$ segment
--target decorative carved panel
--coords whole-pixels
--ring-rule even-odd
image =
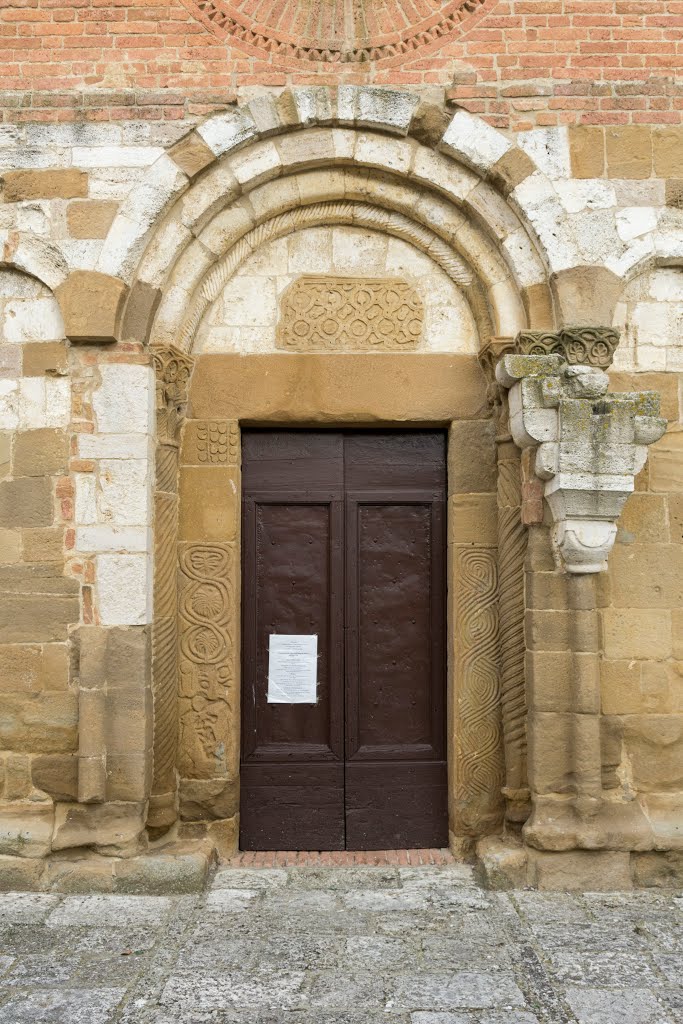
[[[424,310],[419,296],[408,283],[399,279],[379,279],[324,276],[302,276],[291,285],[282,296],[277,338],[277,348],[307,352],[389,350],[395,351],[417,348],[421,339],[424,319]]]
[[[518,354],[533,355],[559,355],[570,365],[588,365],[603,369],[608,368],[611,364],[620,336],[618,331],[610,327],[564,327],[557,332],[525,331],[518,334],[513,348]]]
[[[211,778],[224,775],[226,770],[231,692],[235,678],[236,634],[235,608],[232,587],[235,553],[231,545],[185,543],[180,545],[180,595],[179,602],[180,662],[180,698],[179,717],[180,737],[179,770],[184,778]]]
[[[456,596],[455,612],[456,692],[457,805],[461,820],[458,824],[458,831],[475,835],[485,833],[500,815],[500,792],[503,781],[503,761],[501,749],[500,698],[499,685],[499,638],[496,551],[491,549],[457,547],[454,553],[456,560],[455,576]]]
[[[236,421],[214,420],[194,420],[186,423],[183,444],[182,458],[185,465],[237,465],[239,458],[239,429]]]

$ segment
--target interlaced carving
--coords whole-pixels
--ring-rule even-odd
[[[180,772],[186,778],[209,778],[220,774],[226,759],[226,746],[229,686],[233,676],[232,658],[235,628],[233,602],[229,583],[233,566],[234,552],[228,544],[184,544],[180,553],[181,587],[179,606],[180,657]]]
[[[277,348],[302,351],[401,349],[414,348],[419,344],[422,334],[424,311],[420,298],[411,286],[403,280],[334,277],[330,276],[304,276],[295,281],[286,291],[281,300],[281,312],[277,336]]]
[[[217,263],[202,282],[180,333],[180,348],[185,352],[190,351],[198,327],[209,306],[215,301],[240,265],[264,244],[308,227],[323,224],[362,227],[398,237],[412,244],[427,255],[460,287],[468,288],[473,282],[473,275],[466,263],[449,245],[427,228],[398,213],[363,203],[336,201],[301,206],[274,217],[246,233]]]

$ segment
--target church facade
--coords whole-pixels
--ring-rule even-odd
[[[8,890],[189,891],[238,849],[331,850],[449,846],[493,885],[591,889],[680,884],[683,866],[683,137],[678,4],[531,0],[279,5],[205,0],[152,3],[37,1],[8,6],[0,15],[9,76],[0,129],[0,591],[0,886]]]

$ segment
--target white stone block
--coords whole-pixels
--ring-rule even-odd
[[[613,185],[609,182],[598,179],[590,179],[580,180],[570,179],[557,181],[555,187],[563,207],[569,213],[577,213],[592,209],[604,209],[616,207],[617,203],[616,193]]]
[[[412,170],[410,176],[426,184],[430,187],[436,187],[461,203],[480,182],[479,176],[467,168],[443,155],[419,146],[416,150]]]
[[[528,287],[545,281],[546,276],[544,268],[536,249],[525,229],[521,227],[509,235],[502,243],[502,247],[507,256],[517,283],[522,287]]]
[[[337,98],[337,115],[340,123],[378,129],[406,136],[419,100],[419,95],[375,86],[340,85],[338,89]]]
[[[142,526],[98,526],[80,526],[76,528],[76,550],[82,554],[95,554],[103,552],[146,553],[152,551],[152,533],[149,528]]]
[[[377,135],[360,134],[357,140],[355,151],[355,162],[365,165],[393,171],[402,174],[406,174],[410,167],[414,152],[414,145],[408,141],[394,139]]]
[[[298,119],[302,125],[327,124],[331,122],[333,117],[333,110],[330,89],[323,86],[304,86],[292,88],[292,92]]]
[[[96,582],[99,614],[102,625],[141,625],[149,623],[152,618],[152,557],[147,554],[121,554],[107,553],[96,556]]]
[[[59,306],[54,298],[46,297],[32,300],[18,299],[11,300],[6,303],[3,310],[2,329],[3,338],[7,342],[20,344],[33,342],[61,340],[64,336],[64,326]]]
[[[517,144],[534,162],[540,171],[552,179],[567,178],[571,177],[571,170],[568,131],[566,125],[557,127],[539,128],[517,134]]]
[[[276,323],[277,317],[277,306],[275,284],[273,278],[240,276],[232,279],[229,288],[229,301],[227,309],[227,323],[231,326],[264,326]]]
[[[149,459],[153,457],[153,440],[145,434],[89,434],[83,433],[78,435],[78,456],[82,459]]]
[[[45,384],[45,410],[44,425],[48,427],[66,427],[71,421],[71,391],[70,378],[66,378],[46,379]]]
[[[138,167],[147,167],[164,154],[164,150],[160,147],[148,146],[100,146],[75,146],[72,151],[72,158],[73,166],[83,168]]]
[[[37,278],[54,291],[66,278],[68,274],[68,266],[60,251],[40,237],[29,234],[21,234],[18,246],[13,249],[12,260],[16,267]]]
[[[634,238],[644,235],[656,228],[657,222],[657,211],[652,208],[638,206],[619,210],[616,215],[616,223],[618,234],[623,241],[629,241]]]
[[[19,381],[11,379],[0,379],[0,429],[9,430],[17,429],[19,422]]]
[[[512,148],[512,142],[501,133],[477,117],[464,110],[459,110],[454,116],[447,128],[439,146],[441,150],[463,160],[478,170],[488,170]]]
[[[94,393],[93,406],[99,433],[135,433],[152,434],[154,430],[155,390],[155,379],[153,369],[147,366],[119,364],[102,364],[99,368],[101,383]]]
[[[19,426],[23,429],[33,429],[45,427],[46,405],[46,378],[31,377],[20,379],[19,384],[20,397],[19,402]]]
[[[569,227],[567,214],[560,203],[552,184],[545,176],[534,171],[511,192],[510,198],[520,211],[523,217],[527,218],[533,227],[542,245],[551,270],[557,272],[577,265],[582,262],[572,232]]]
[[[312,229],[289,236],[288,241],[288,269],[290,274],[309,273],[329,273],[332,268],[332,229],[327,227],[321,227]]]
[[[249,141],[258,137],[256,125],[250,115],[243,110],[213,116],[195,129],[216,156],[220,156],[235,149]]]
[[[36,299],[40,297],[43,287],[39,281],[20,272],[12,269],[0,269],[0,298],[15,299]]]
[[[61,239],[58,244],[70,270],[90,270],[96,268],[104,242],[100,239]]]
[[[244,185],[249,183],[252,187],[263,182],[278,176],[282,170],[282,162],[278,150],[272,142],[267,141],[251,147],[243,153],[239,153],[231,158],[230,163],[233,172],[238,182]]]
[[[151,522],[152,516],[151,475],[152,464],[145,459],[139,460],[104,460],[99,462],[99,491],[97,497],[98,522],[116,525],[145,525]]]
[[[372,276],[382,273],[386,268],[387,236],[376,232],[367,232],[340,226],[332,228],[332,250],[333,268],[336,272]]]
[[[655,300],[670,302],[683,302],[683,270],[679,268],[658,268],[650,275],[649,292]]]
[[[98,522],[97,499],[97,481],[94,473],[76,473],[73,475],[75,494],[75,520],[77,524],[94,524]]]

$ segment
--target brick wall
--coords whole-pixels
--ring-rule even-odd
[[[329,52],[296,45],[303,27],[296,20],[300,4],[262,4],[258,9],[264,27],[255,32],[245,1],[235,0],[229,9],[241,11],[241,23],[215,15],[225,0],[145,0],[6,0],[0,11],[0,55],[4,77],[3,114],[4,122],[92,120],[101,121],[169,121],[197,117],[224,106],[253,87],[308,83],[369,82],[404,87],[446,89],[451,102],[481,114],[495,126],[520,130],[562,124],[614,125],[675,124],[682,122],[683,0],[463,0],[422,6],[438,10],[432,17],[416,16],[420,28],[411,35],[397,14],[392,25],[389,4],[364,3],[367,25],[389,43],[363,52],[367,60],[317,60]],[[303,26],[324,48],[334,25]],[[385,12],[384,24],[369,17],[379,7]]]

